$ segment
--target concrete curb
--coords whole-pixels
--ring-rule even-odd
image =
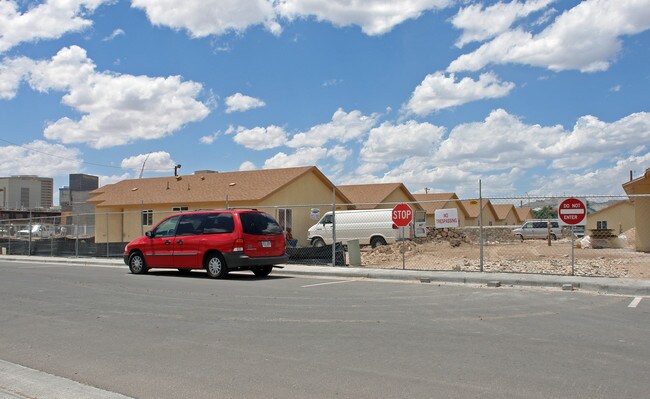
[[[340,267],[288,264],[274,270],[272,274],[348,278],[358,278],[446,283],[486,285],[493,282],[499,282],[501,286],[508,286],[561,288],[571,285],[575,289],[605,294],[611,294],[637,296],[650,296],[650,280],[642,280],[622,278],[567,276],[509,273],[465,272],[435,271],[385,269],[374,269],[359,267]],[[4,261],[72,264],[82,266],[126,267],[122,259],[110,258],[65,258],[11,255],[2,255],[0,259]]]

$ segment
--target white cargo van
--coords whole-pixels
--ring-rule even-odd
[[[392,214],[392,209],[375,209],[371,210],[355,210],[335,211],[336,227],[336,242],[342,242],[345,246],[349,240],[359,240],[359,245],[370,245],[374,248],[380,245],[384,245],[393,243],[400,239],[400,229],[393,229]],[[308,229],[308,238],[312,246],[318,247],[332,244],[333,215],[331,211],[324,214],[317,224]],[[412,228],[406,228],[405,234],[406,238],[412,237]]]

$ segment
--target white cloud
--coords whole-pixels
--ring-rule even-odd
[[[369,116],[364,115],[358,110],[347,113],[339,107],[332,117],[332,121],[326,124],[317,125],[313,127],[306,132],[296,134],[286,145],[294,148],[307,147],[319,147],[331,140],[342,142],[344,143],[358,138],[367,133],[375,124],[378,118],[378,114],[373,114]]]
[[[466,44],[476,41],[484,41],[494,37],[510,29],[514,22],[535,12],[545,8],[556,0],[531,0],[522,2],[516,1],[512,1],[508,3],[499,2],[490,6],[486,7],[482,4],[473,4],[463,8],[450,20],[456,28],[464,30],[461,36],[456,42],[456,46],[460,48]]]
[[[577,162],[578,155],[583,161],[588,160],[594,163],[604,160],[618,154],[629,152],[640,143],[650,143],[650,113],[643,112],[632,114],[612,123],[606,123],[593,116],[583,116],[576,123],[572,131],[564,135],[551,146],[544,149],[542,155],[553,159],[552,166],[557,169],[578,169],[582,163]],[[640,151],[635,148],[635,152]]]
[[[556,18],[554,22],[540,33],[535,35],[522,29],[516,29],[502,33],[493,40],[483,45],[471,53],[462,55],[450,64],[448,68],[449,72],[468,71],[477,71],[489,64],[498,64],[515,63],[543,67],[556,71],[577,69],[584,72],[606,71],[622,47],[621,36],[639,34],[650,28],[650,1],[646,0],[629,1],[611,0],[585,0]]]
[[[133,169],[139,176],[144,164],[144,172],[163,172],[172,170],[176,164],[176,162],[172,160],[170,154],[164,151],[159,151],[146,154],[142,154],[124,159],[121,162],[121,167],[127,169]]]
[[[477,163],[475,167],[486,171],[504,169],[524,165],[531,167],[543,164],[545,159],[542,155],[545,149],[555,144],[566,133],[561,126],[545,127],[538,125],[527,125],[518,118],[501,109],[493,110],[482,122],[467,123],[458,125],[452,129],[449,135],[441,144],[434,157],[435,161],[453,164],[464,162],[469,159]]]
[[[444,8],[452,4],[453,0],[370,0],[360,1],[338,0],[280,0],[276,8],[279,14],[288,19],[305,18],[313,16],[320,21],[327,21],[336,26],[345,26],[356,25],[360,26],[363,32],[368,35],[380,35],[388,32],[401,23],[409,19],[416,19],[425,11]]]
[[[105,41],[109,41],[114,39],[119,36],[125,35],[125,31],[123,29],[117,28],[119,29],[116,29],[108,36],[101,40]]]
[[[253,162],[249,161],[246,161],[242,163],[239,168],[240,171],[244,171],[257,170],[257,168],[255,164]]]
[[[266,160],[263,167],[265,169],[282,168],[314,165],[320,160],[326,157],[328,153],[328,149],[317,147],[310,148],[300,148],[293,154],[288,155],[283,152],[281,152]]]
[[[418,123],[414,121],[410,121],[404,124],[396,125],[386,122],[379,126],[371,130],[368,138],[360,152],[360,157],[363,161],[372,163],[383,162],[381,163],[390,162],[410,157],[426,156],[430,154],[433,149],[437,147],[440,142],[445,131],[444,127],[439,127],[429,123]]]
[[[70,148],[60,144],[54,144],[41,140],[36,140],[22,146],[12,145],[0,147],[0,175],[44,175],[44,165],[47,165],[47,176],[66,176],[70,173],[81,170],[82,163],[81,154],[79,150],[75,148]]]
[[[242,112],[257,108],[263,107],[267,104],[264,101],[256,98],[244,95],[241,93],[235,93],[235,94],[226,98],[225,102],[227,106],[226,113],[238,112]]]
[[[221,134],[221,132],[219,131],[210,135],[203,136],[199,138],[200,143],[209,145],[213,143]]]
[[[478,81],[465,77],[456,83],[456,77],[453,73],[448,76],[441,71],[427,76],[415,89],[408,103],[403,107],[404,111],[424,116],[432,112],[442,109],[461,105],[470,102],[488,98],[497,98],[507,96],[515,86],[513,82],[500,82],[497,76],[492,73],[481,74]]]
[[[282,30],[280,26],[275,20],[275,15],[272,2],[267,0],[185,0],[181,2],[174,0],[132,0],[132,7],[143,9],[152,24],[164,26],[179,30],[184,29],[194,38],[205,37],[211,35],[219,35],[231,32],[243,32],[250,26],[263,24],[272,34],[278,35]]]
[[[283,128],[272,125],[267,127],[256,127],[251,129],[247,129],[243,127],[238,127],[233,141],[250,149],[261,150],[274,148],[285,144],[287,139],[287,135]]]
[[[558,170],[548,176],[538,177],[533,183],[533,188],[529,193],[535,195],[549,195],[549,193],[557,195],[578,195],[582,194],[625,195],[621,185],[629,180],[629,171],[632,170],[640,173],[644,172],[650,163],[650,151],[642,155],[616,159],[614,163],[610,166],[595,168],[573,173],[566,173],[562,170]]]
[[[209,112],[208,106],[196,100],[203,86],[194,82],[183,82],[179,76],[159,77],[124,75],[96,71],[94,63],[88,58],[84,49],[73,46],[61,50],[50,60],[35,62],[26,58],[15,59],[1,65],[9,69],[19,66],[14,76],[26,77],[32,89],[45,92],[51,90],[66,91],[61,101],[84,115],[78,120],[64,117],[48,125],[44,131],[44,137],[66,143],[83,143],[98,149],[127,144],[139,140],[157,139],[168,136],[188,123],[203,119]],[[7,88],[0,91],[4,99],[15,94],[16,85],[12,88],[11,72],[5,71],[1,74],[9,76]]]
[[[648,167],[650,156],[650,113],[635,113],[612,122],[605,122],[588,115],[580,118],[572,128],[567,129],[560,125],[548,126],[526,123],[520,118],[501,109],[493,110],[483,121],[456,125],[445,138],[442,128],[409,122],[421,129],[419,134],[411,133],[419,129],[408,128],[409,124],[396,126],[386,123],[372,130],[366,144],[360,152],[359,165],[352,174],[342,177],[341,181],[356,182],[360,181],[379,182],[402,181],[413,191],[428,187],[438,191],[453,191],[462,196],[477,196],[477,182],[481,178],[486,195],[512,195],[523,190],[544,195],[555,195],[563,192],[589,194],[603,193],[622,194],[621,184],[626,181],[628,170],[644,171]],[[390,162],[404,160],[396,167],[386,171]]]
[[[0,65],[0,99],[9,100],[14,98],[21,83],[28,74],[34,64],[31,60],[24,58],[5,59]]]
[[[135,177],[129,173],[125,173],[121,175],[99,175],[99,187],[105,186],[105,185],[117,183],[123,180],[129,179],[133,179]]]
[[[18,2],[11,0],[2,0],[0,4],[0,53],[4,52],[21,43],[45,39],[57,39],[69,32],[80,31],[92,25],[92,21],[86,18],[86,14],[90,13],[107,0],[49,0],[35,6],[21,13],[18,7]]]
[[[341,163],[344,162],[352,155],[353,151],[342,146],[335,146],[328,150],[327,154],[328,158],[332,159],[337,162]]]

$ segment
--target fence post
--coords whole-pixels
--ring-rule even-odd
[[[107,211],[106,216],[106,256],[108,259],[109,255],[109,241],[109,214]]]
[[[480,258],[479,260],[480,272],[483,272],[484,260],[484,255],[483,250],[484,252],[483,228],[483,223],[482,221],[483,213],[482,190],[481,181],[479,178],[479,227],[480,241],[479,239],[480,245]]]
[[[79,257],[79,228],[78,215],[75,219],[74,228],[75,226],[75,257]]]
[[[29,223],[28,230],[29,228],[28,243],[28,256],[31,256],[31,252],[32,236],[32,213],[30,209],[29,214]]]
[[[333,239],[332,246],[332,267],[336,267],[336,219],[335,215],[336,207],[336,188],[334,185],[333,190],[332,215],[332,241]]]

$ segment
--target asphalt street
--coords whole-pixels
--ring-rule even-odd
[[[233,273],[227,280],[210,280],[199,270],[185,277],[173,272],[155,272],[141,276],[130,275],[125,266],[26,261],[0,263],[0,367],[0,394],[29,396],[37,386],[46,392],[48,382],[33,381],[32,389],[10,378],[18,366],[42,372],[81,387],[117,397],[154,398],[264,397],[269,398],[375,398],[379,397],[442,398],[633,398],[646,397],[650,386],[646,371],[650,368],[650,299],[640,295],[600,295],[579,290],[567,291],[556,288],[489,287],[466,284],[423,283],[414,279],[375,279],[355,276],[273,274],[268,278],[256,278],[250,273]]]

